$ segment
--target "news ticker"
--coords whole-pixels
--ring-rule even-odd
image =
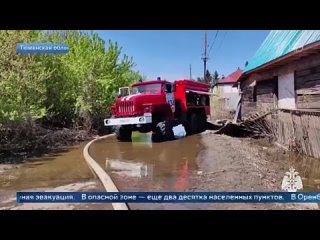
[[[320,202],[320,192],[17,192],[16,199],[17,203],[115,203],[119,202],[134,203],[316,203]]]
[[[55,43],[17,43],[16,46],[16,52],[20,54],[63,54],[67,53],[69,49],[67,44]]]

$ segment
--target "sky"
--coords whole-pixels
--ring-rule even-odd
[[[134,70],[137,70],[149,80],[159,78],[171,81],[179,79],[189,79],[190,73],[190,63],[191,65],[192,79],[203,76],[203,63],[202,59],[204,51],[204,30],[97,30],[98,34],[105,40],[107,45],[109,40],[116,42],[122,47],[122,53],[132,57],[136,65]],[[207,68],[212,74],[216,69],[220,75],[226,76],[239,68],[244,69],[245,62],[250,60],[270,31],[268,30],[207,30],[209,61],[208,59]]]

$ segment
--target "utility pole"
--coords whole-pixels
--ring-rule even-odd
[[[207,59],[208,61],[207,52],[207,31],[205,31],[204,46],[204,57],[202,59],[204,63],[204,81],[206,84],[207,80],[206,78],[207,66]]]
[[[188,79],[192,80],[192,76],[191,63],[190,65],[190,78]]]

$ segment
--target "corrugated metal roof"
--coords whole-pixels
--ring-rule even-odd
[[[239,69],[229,75],[223,79],[218,80],[217,84],[229,84],[237,82],[243,72],[241,69]]]
[[[301,48],[307,45],[315,42],[320,41],[320,30],[272,30],[262,44],[253,57],[248,63],[244,71],[247,72],[256,68],[269,62],[285,55],[293,51]]]

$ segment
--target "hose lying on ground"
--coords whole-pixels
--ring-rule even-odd
[[[109,175],[105,172],[101,166],[89,155],[89,151],[90,145],[96,141],[107,138],[112,136],[114,134],[112,134],[104,136],[91,140],[84,148],[83,153],[85,159],[87,163],[90,168],[94,173],[99,178],[107,192],[119,192],[118,188],[116,186]],[[129,210],[128,204],[124,203],[112,203],[114,210]]]

